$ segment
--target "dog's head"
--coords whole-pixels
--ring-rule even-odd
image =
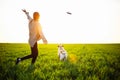
[[[59,43],[58,48],[63,48],[64,47],[61,43],[60,45]]]
[[[61,54],[62,53],[64,52],[64,47],[61,43],[60,45],[59,43],[58,48]]]

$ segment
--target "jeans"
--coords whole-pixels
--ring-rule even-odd
[[[32,58],[32,62],[30,62],[34,64],[38,55],[38,53],[37,42],[36,42],[32,48],[31,46],[31,54],[21,58],[21,62],[22,61],[26,59]]]

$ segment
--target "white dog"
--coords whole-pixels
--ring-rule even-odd
[[[65,60],[63,61],[67,60],[67,52],[64,48],[62,44],[58,45],[58,56],[60,60]]]

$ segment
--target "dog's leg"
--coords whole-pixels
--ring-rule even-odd
[[[60,61],[60,53],[58,56],[58,61]]]
[[[64,58],[64,61],[66,61],[66,55]]]

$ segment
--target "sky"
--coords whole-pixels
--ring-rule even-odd
[[[45,36],[48,41],[48,43],[120,43],[120,0],[0,0],[0,43],[27,43],[28,41],[29,36],[28,25],[28,21],[25,14],[20,10],[22,9],[26,9],[29,13],[32,18],[33,12],[38,11],[40,14],[40,22],[42,26],[43,32]],[[70,12],[73,14],[71,15],[67,14],[66,12]],[[40,44],[43,41],[39,41]]]

